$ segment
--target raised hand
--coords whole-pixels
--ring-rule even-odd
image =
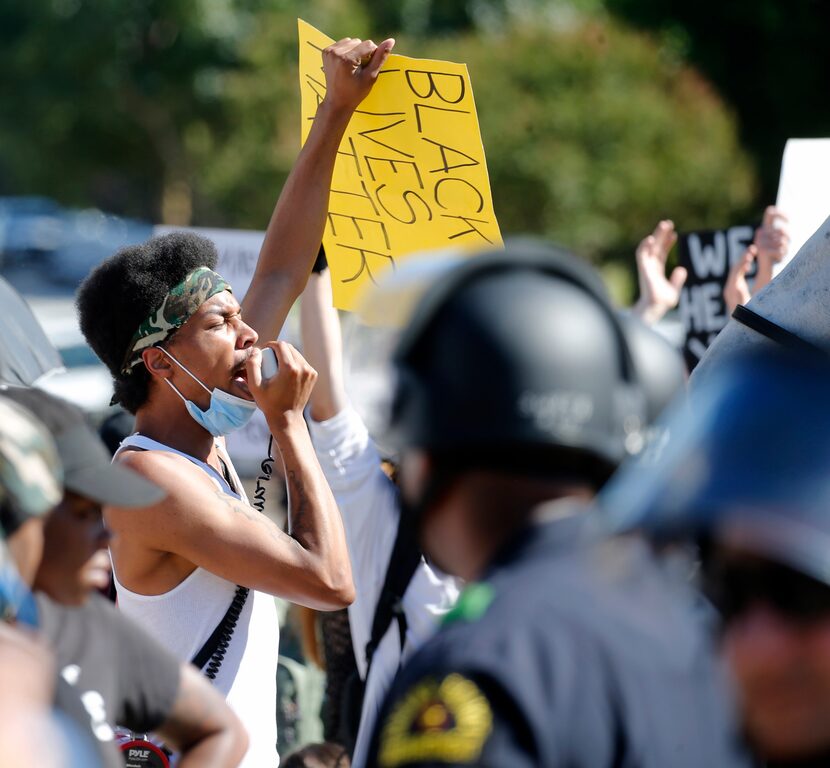
[[[755,285],[755,293],[772,278],[773,267],[785,257],[789,248],[790,240],[787,217],[776,206],[768,206],[765,210],[761,227],[756,230],[753,243],[757,250],[758,273]]]
[[[667,279],[666,272],[667,257],[677,238],[673,222],[668,219],[659,222],[652,234],[641,241],[636,250],[636,258],[640,296],[632,311],[648,325],[654,324],[669,310],[677,306],[680,296],[680,292],[687,278],[687,270],[682,267],[676,267]]]
[[[746,278],[748,272],[758,255],[758,249],[754,244],[749,246],[742,256],[731,268],[724,285],[723,296],[727,311],[730,316],[736,307],[747,303],[752,296]]]
[[[368,94],[375,82],[382,67],[395,43],[394,39],[390,38],[377,45],[371,40],[363,41],[356,38],[344,38],[323,50],[323,66],[325,74],[327,91],[324,101],[336,110],[353,111]]]
[[[318,251],[326,222],[333,171],[339,146],[355,109],[370,91],[395,42],[390,38],[377,46],[371,41],[346,38],[326,48],[321,55],[326,81],[326,95],[318,108],[306,141],[283,188],[269,224],[253,278],[242,304],[247,323],[263,338],[276,338],[292,305],[306,284],[311,266]]]

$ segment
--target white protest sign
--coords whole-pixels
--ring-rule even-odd
[[[241,302],[250,284],[265,234],[257,231],[204,228],[191,228],[157,225],[154,229],[154,236],[179,231],[189,232],[208,238],[216,245],[218,256],[216,269],[231,285],[236,299]],[[246,427],[230,434],[226,441],[228,451],[242,477],[254,477],[258,474],[261,461],[266,457],[269,437],[269,430],[263,414],[258,410]],[[297,346],[299,331],[295,314],[292,312],[279,336]]]
[[[788,139],[784,152],[776,205],[789,218],[790,245],[788,253],[776,269],[776,275],[815,232],[830,214],[830,139]]]

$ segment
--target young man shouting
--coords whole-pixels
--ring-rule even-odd
[[[269,342],[278,357],[279,374],[263,382],[257,338],[275,339],[289,309],[305,283],[321,240],[333,167],[339,144],[353,111],[370,90],[394,40],[379,45],[346,38],[322,52],[327,88],[307,141],[276,205],[249,291],[241,307],[229,287],[215,271],[216,252],[209,242],[193,236],[171,235],[122,251],[97,268],[82,286],[78,298],[81,326],[90,344],[114,375],[116,399],[136,415],[137,434],[125,441],[116,459],[160,485],[167,493],[165,501],[140,511],[109,507],[105,512],[108,525],[117,536],[111,548],[120,605],[181,659],[209,655],[205,666],[249,730],[251,746],[243,766],[276,765],[275,685],[278,627],[272,594],[322,610],[340,608],[354,599],[351,574],[340,515],[314,454],[302,413],[317,374],[289,344]],[[288,484],[290,536],[250,507],[224,448],[223,435],[245,423],[257,405],[263,411],[281,456]]]

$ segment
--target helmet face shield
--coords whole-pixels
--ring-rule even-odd
[[[410,257],[393,271],[388,271],[376,285],[369,284],[360,296],[357,305],[357,316],[364,325],[401,331],[409,325],[417,306],[430,289],[444,281],[449,274],[472,255],[470,251],[463,252],[453,249],[442,249]]]
[[[602,465],[603,477],[626,455],[641,450],[648,413],[647,391],[639,377],[627,328],[612,307],[600,278],[590,267],[558,249],[537,242],[521,241],[476,256],[442,253],[408,260],[365,296],[359,312],[363,323],[401,328],[391,359],[394,374],[388,424],[381,439],[399,450],[412,446],[436,453],[470,457],[520,457],[524,465],[550,462],[540,470],[556,476],[575,472],[582,477],[586,464]]]

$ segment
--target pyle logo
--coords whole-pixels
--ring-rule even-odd
[[[130,748],[128,751],[128,757],[133,758],[142,759],[146,759],[150,757],[150,750],[146,749],[142,749]]]
[[[526,392],[520,396],[518,404],[519,412],[524,416],[532,418],[539,427],[546,430],[570,433],[579,431],[582,425],[589,421],[594,413],[594,405],[593,398],[585,392],[567,391],[545,392],[546,393]]]

